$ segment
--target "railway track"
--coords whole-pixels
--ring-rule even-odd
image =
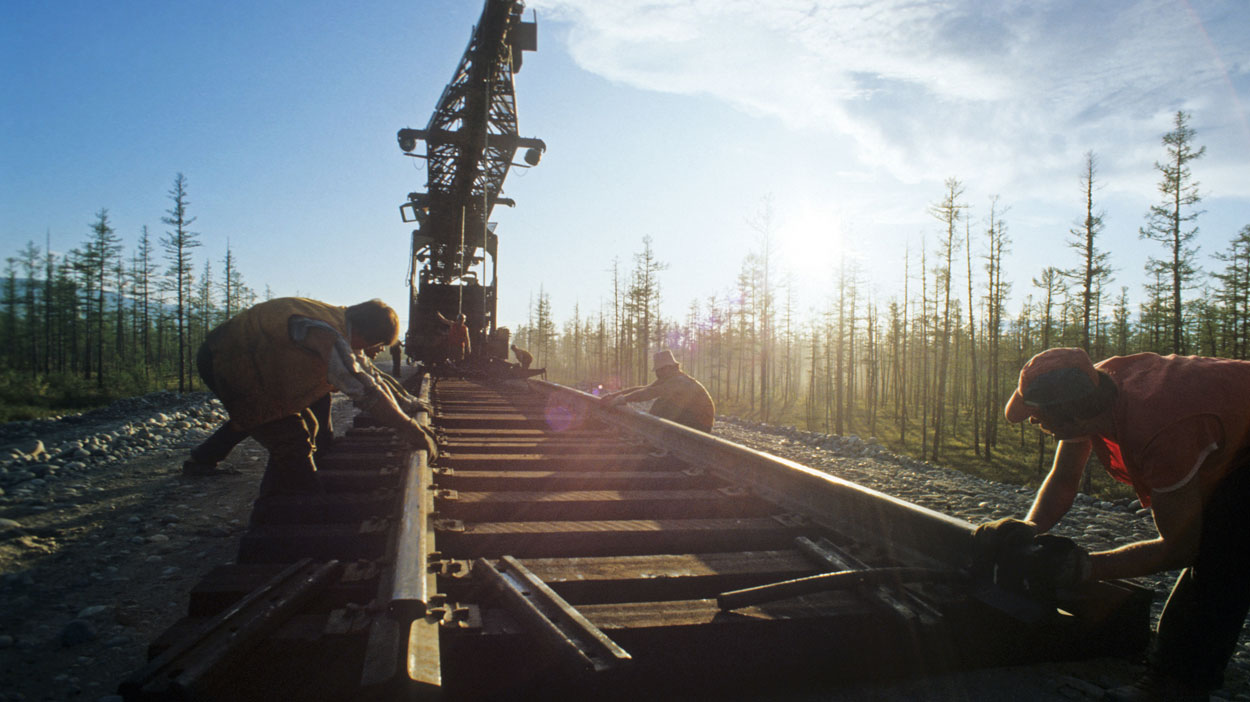
[[[326,496],[258,499],[235,564],[211,570],[191,593],[187,616],[151,644],[149,664],[120,685],[128,700],[223,699],[387,700],[440,695],[449,699],[755,695],[838,687],[849,681],[1140,651],[1148,634],[1149,592],[1124,583],[1098,583],[1078,592],[1038,593],[1014,586],[1011,572],[988,576],[972,560],[969,524],[762,453],[629,410],[603,409],[589,395],[541,381],[494,383],[447,378],[424,382],[441,448],[433,462],[362,418],[318,462]]]

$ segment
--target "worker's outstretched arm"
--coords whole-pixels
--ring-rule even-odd
[[[346,340],[331,328],[323,325],[312,325],[301,331],[296,341],[325,358],[327,365],[327,379],[334,387],[349,396],[356,406],[367,412],[379,422],[398,431],[401,438],[419,448],[426,447],[434,452],[428,433],[411,417],[400,408],[393,394],[364,368]]]
[[[1034,524],[1039,534],[1048,531],[1069,511],[1074,501],[1085,466],[1092,450],[1092,445],[1089,440],[1059,441],[1055,454],[1052,468],[1039,490],[1025,521]]]

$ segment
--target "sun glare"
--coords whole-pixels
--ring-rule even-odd
[[[846,249],[845,236],[841,220],[835,212],[804,209],[780,224],[777,231],[777,249],[782,271],[791,274],[797,289],[822,293],[830,289],[841,257]]]

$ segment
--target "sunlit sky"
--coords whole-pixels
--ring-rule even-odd
[[[932,250],[941,227],[928,213],[951,176],[962,181],[978,257],[991,195],[997,195],[1014,244],[1006,262],[1017,302],[1044,266],[1072,267],[1076,258],[1064,241],[1084,213],[1080,177],[1085,151],[1098,156],[1097,199],[1117,280],[1139,300],[1145,259],[1163,249],[1137,237],[1149,206],[1158,200],[1155,162],[1166,157],[1161,141],[1179,109],[1188,112],[1206,156],[1191,166],[1203,197],[1199,241],[1204,266],[1250,219],[1250,9],[1246,2],[1045,2],[750,0],[531,0],[525,18],[538,14],[539,45],[517,78],[520,131],[549,145],[539,167],[512,172],[504,188],[518,207],[495,209],[500,237],[500,324],[521,324],[540,288],[550,296],[557,319],[597,312],[610,297],[612,259],[628,269],[646,234],[668,268],[661,277],[665,314],[682,319],[692,300],[730,291],[745,256],[761,242],[754,220],[771,200],[778,258],[795,276],[800,310],[823,306],[841,254],[857,260],[874,297],[883,303],[902,294],[903,252],[910,250],[914,277],[922,241]],[[186,174],[195,232],[218,274],[228,240],[246,281],[263,293],[305,295],[343,304],[380,296],[405,312],[409,227],[400,220],[397,206],[425,184],[424,162],[402,156],[394,137],[400,127],[423,127],[457,64],[483,6],[476,0],[403,0],[379,2],[118,2],[6,3],[0,11],[0,251],[10,257],[30,239],[61,254],[83,243],[98,210],[105,207],[129,254],[144,224],[159,237],[175,173]]]

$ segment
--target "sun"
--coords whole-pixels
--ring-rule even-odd
[[[831,289],[842,257],[848,249],[842,220],[832,207],[820,208],[808,205],[788,215],[778,224],[775,243],[781,272],[791,274],[796,287],[808,298],[813,291],[822,293]]]

